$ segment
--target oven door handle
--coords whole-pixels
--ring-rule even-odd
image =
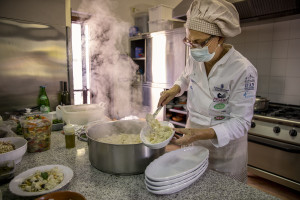
[[[274,148],[289,152],[294,153],[300,153],[300,147],[299,147],[295,145],[290,144],[281,142],[266,138],[261,137],[248,134],[248,141],[251,142],[259,144],[268,146]]]

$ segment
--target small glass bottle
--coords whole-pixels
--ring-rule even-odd
[[[70,95],[67,88],[67,82],[64,82],[64,88],[61,94],[61,104],[64,105],[70,105]]]
[[[66,148],[74,148],[75,146],[75,132],[74,125],[70,124],[68,124],[64,126],[63,129],[64,130],[65,138]]]
[[[44,86],[40,86],[40,90],[38,100],[38,105],[40,109],[41,112],[46,113],[50,112],[50,104],[49,99],[46,92],[46,87]]]
[[[64,89],[64,81],[60,81],[60,89],[58,93],[57,92],[59,105],[62,105],[62,98],[61,100],[62,96],[62,93]]]

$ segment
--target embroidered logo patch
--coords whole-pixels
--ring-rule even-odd
[[[256,89],[255,88],[255,78],[250,74],[249,76],[245,78],[245,90],[247,91]]]
[[[225,116],[217,116],[213,118],[216,120],[221,120],[225,119]]]
[[[213,106],[215,107],[213,108],[218,109],[224,109],[225,108],[225,104],[221,103],[219,103]]]
[[[215,85],[214,90],[216,91],[223,92],[227,93],[229,90],[228,89],[224,89],[224,84],[221,84],[220,87],[216,87]]]

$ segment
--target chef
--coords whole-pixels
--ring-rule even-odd
[[[174,84],[172,88],[161,93],[161,96],[157,106],[164,106],[176,96],[180,96],[184,91],[188,92],[187,108],[189,112],[186,128],[175,128],[176,132],[183,134],[183,138],[178,136],[171,141],[178,145],[198,145],[203,146],[209,149],[209,168],[224,174],[242,182],[246,183],[247,179],[247,133],[250,127],[253,114],[257,85],[257,71],[250,61],[248,60],[231,45],[224,43],[225,37],[233,37],[241,33],[238,12],[232,4],[224,0],[196,0],[191,4],[187,13],[186,30],[186,36],[183,41],[190,48],[188,60],[184,71]]]

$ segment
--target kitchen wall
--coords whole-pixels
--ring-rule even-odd
[[[227,43],[233,44],[235,48],[251,61],[257,69],[258,73],[258,88],[257,95],[269,98],[273,102],[297,105],[300,105],[300,88],[299,90],[300,81],[300,18],[296,19],[291,19],[285,18],[278,20],[271,20],[264,22],[249,24],[244,24],[242,28],[242,34],[234,38],[228,39]]]

